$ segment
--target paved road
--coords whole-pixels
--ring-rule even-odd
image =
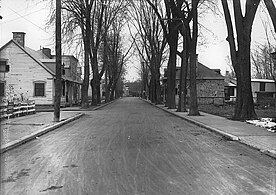
[[[53,194],[80,195],[84,194],[99,195],[154,195],[185,194],[189,195],[196,194],[276,194],[275,167],[275,160],[257,151],[239,143],[227,140],[218,135],[198,127],[152,106],[136,98],[124,98],[100,110],[89,112],[82,118],[4,154],[1,159],[2,171],[1,194],[30,194],[34,195]]]

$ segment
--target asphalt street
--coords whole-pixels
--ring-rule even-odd
[[[276,194],[276,160],[258,151],[240,143],[226,139],[219,135],[197,126],[161,110],[137,98],[123,98],[99,110],[85,112],[85,116],[27,143],[5,153],[1,157],[1,194],[28,194],[35,195],[39,194],[92,195],[167,195],[217,194]]]

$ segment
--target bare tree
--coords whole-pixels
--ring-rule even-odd
[[[272,0],[264,0],[264,2],[266,6],[271,19],[274,27],[274,31],[276,32],[276,8]]]
[[[88,107],[88,97],[89,77],[90,73],[89,66],[90,42],[91,28],[91,13],[94,0],[81,1],[67,0],[63,0],[61,6],[63,11],[62,14],[62,23],[61,23],[63,42],[68,45],[71,45],[76,42],[79,46],[81,42],[83,46],[84,66],[84,78],[81,90],[81,103],[82,107]],[[49,25],[53,24],[55,20],[55,9],[52,13],[48,22],[48,26]]]
[[[92,90],[92,104],[95,105],[101,102],[100,93],[100,81],[105,69],[104,66],[99,67],[98,58],[98,49],[102,41],[113,21],[119,14],[124,14],[127,6],[128,2],[122,0],[118,0],[115,2],[111,0],[88,0],[84,1],[68,0],[63,0],[62,3],[63,14],[62,31],[63,36],[66,43],[71,46],[72,44],[77,42],[77,46],[81,41],[84,46],[80,48],[83,49],[84,57],[84,77],[81,94],[82,94],[82,107],[88,107],[88,93],[90,73],[90,64],[93,77],[91,82]],[[52,14],[49,24],[53,23],[55,14]]]
[[[150,72],[149,95],[149,99],[154,103],[158,104],[161,103],[161,97],[160,76],[161,76],[160,72],[160,68],[162,64],[164,51],[166,46],[166,40],[164,36],[163,31],[161,27],[158,19],[151,6],[144,2],[143,0],[138,3],[133,3],[130,13],[133,19],[134,20],[130,20],[135,29],[137,33],[136,36],[131,36],[135,42],[136,49],[140,57],[143,62],[142,65],[148,65],[148,69]],[[152,2],[156,6],[160,5],[160,0],[156,0]]]
[[[183,23],[183,28],[179,29],[183,37],[183,43],[181,75],[181,86],[183,86],[180,91],[180,96],[179,111],[185,110],[185,107],[182,108],[183,104],[185,104],[185,97],[183,94],[184,92],[186,96],[186,82],[188,59],[190,56],[190,104],[189,115],[199,115],[197,97],[197,89],[196,85],[197,85],[196,77],[197,55],[196,50],[197,46],[198,34],[198,8],[199,0],[193,0],[190,7],[188,1],[183,1],[183,5],[179,4],[174,7],[176,13],[178,17],[180,17]],[[192,30],[190,27],[190,23],[192,20]],[[184,9],[182,10],[182,6]]]
[[[111,31],[107,34],[106,41],[104,45],[106,51],[105,58],[106,67],[107,71],[106,72],[107,79],[106,95],[107,101],[113,100],[118,97],[118,93],[115,93],[116,89],[118,91],[122,85],[123,76],[125,72],[125,64],[127,63],[132,46],[132,43],[126,51],[123,46],[122,35],[123,25],[124,27],[123,19],[118,18],[113,21],[112,29],[111,27]]]
[[[232,20],[229,9],[227,0],[221,0],[223,7],[228,34],[227,41],[229,42],[231,59],[236,74],[237,82],[237,97],[235,111],[233,118],[237,120],[242,120],[256,118],[257,116],[255,112],[254,107],[251,85],[250,57],[251,35],[252,27],[255,16],[260,0],[246,1],[245,10],[245,15],[242,14],[242,9],[240,1],[233,1],[233,5],[235,22],[235,26],[237,37],[237,42],[235,42],[233,25]]]
[[[164,0],[164,6],[158,7],[149,0],[146,0],[152,7],[159,20],[168,44],[169,46],[169,58],[167,68],[167,95],[166,106],[168,106],[168,108],[175,108],[176,106],[175,100],[176,70],[177,46],[178,48],[178,34],[179,36],[178,28],[180,24],[181,26],[181,21],[174,18],[177,18],[175,14],[175,12],[173,12],[171,8],[173,3],[175,3],[174,0]],[[166,18],[164,19],[160,13],[162,13],[163,12],[167,13],[166,14]],[[165,11],[161,11],[164,9],[165,7]]]
[[[105,66],[99,67],[98,58],[98,50],[102,41],[103,41],[105,36],[106,36],[109,29],[113,23],[118,17],[122,19],[127,9],[128,3],[127,1],[121,0],[114,1],[110,0],[101,0],[96,2],[93,7],[92,23],[91,25],[92,29],[91,40],[91,51],[90,53],[91,65],[93,77],[90,82],[92,89],[92,104],[95,105],[101,103],[100,86],[100,82],[103,75],[105,71]]]
[[[251,38],[252,27],[253,23],[260,0],[247,0],[245,4],[245,10],[243,15],[242,10],[241,1],[233,1],[233,5],[235,24],[235,29],[237,37],[237,40],[235,41],[233,24],[227,0],[221,0],[223,7],[228,34],[227,40],[229,44],[230,48],[230,53],[232,62],[236,76],[237,80],[237,98],[236,102],[235,111],[233,118],[237,120],[243,120],[250,119],[258,117],[257,116],[254,109],[254,104],[252,95],[251,82],[251,64],[250,60]],[[273,17],[276,12],[275,6],[272,1],[268,0],[265,3],[275,27],[274,20],[275,22],[275,17]]]
[[[251,52],[251,56],[252,62],[253,73],[255,73],[254,77],[256,78],[263,79],[271,79],[275,81],[276,83],[276,68],[271,57],[271,54],[275,49],[271,47],[267,44],[260,44],[256,49]]]

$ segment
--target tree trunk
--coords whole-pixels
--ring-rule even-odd
[[[237,65],[239,69],[238,73],[236,73],[237,77],[237,92],[238,96],[237,98],[236,107],[233,119],[240,120],[244,120],[257,118],[257,116],[254,109],[254,105],[252,93],[251,80],[250,56],[250,44],[251,40],[250,36],[250,32],[245,31],[243,34],[243,39],[242,37],[243,42],[239,41],[239,50],[237,54]]]
[[[115,95],[116,83],[113,83],[112,87],[111,85],[110,97],[110,101],[113,101],[115,99]]]
[[[97,91],[98,77],[98,72],[97,55],[97,49],[93,49],[93,51],[91,55],[91,63],[93,75],[93,77],[90,82],[93,87],[92,88],[92,105],[95,106],[98,104],[97,93],[98,95]]]
[[[178,34],[178,29],[176,28],[177,24],[177,22],[176,24],[171,26],[170,28],[171,28],[170,38],[168,42],[169,44],[169,59],[167,69],[167,105],[169,109],[173,109],[176,107],[175,100],[176,93],[175,92],[176,74],[176,60],[177,52]],[[175,22],[171,22],[174,23],[176,23]]]
[[[54,106],[54,120],[55,122],[59,122],[60,118],[60,112],[61,94],[61,73],[62,59],[61,52],[62,54],[61,47],[61,0],[56,0],[56,78],[54,82],[55,83],[55,87]]]
[[[187,112],[186,104],[187,98],[187,73],[188,59],[186,50],[187,49],[183,50],[181,61],[181,65],[180,80],[180,87],[178,109],[177,111],[180,112]],[[184,42],[183,41],[183,46],[184,46]],[[182,47],[184,48],[186,47]]]
[[[106,102],[109,102],[110,100],[111,92],[110,94],[111,90],[111,83],[109,80],[109,83],[107,85],[105,94],[106,96]]]
[[[89,79],[90,72],[89,63],[89,57],[90,49],[89,47],[90,43],[88,35],[85,34],[84,49],[84,76],[83,83],[81,89],[81,107],[83,108],[87,108],[89,106],[88,101],[88,97]]]
[[[223,7],[228,34],[227,40],[229,43],[230,48],[231,60],[233,65],[237,80],[237,95],[235,109],[233,119],[238,120],[242,120],[253,119],[257,118],[257,116],[254,109],[254,105],[251,86],[251,72],[250,55],[251,35],[252,27],[255,16],[260,0],[256,0],[246,1],[246,5],[245,16],[242,15],[241,5],[240,1],[233,1],[234,11],[237,39],[237,46],[234,39],[234,31],[231,17],[228,5],[227,0],[221,0]]]
[[[155,81],[156,79],[155,83],[156,87],[155,86],[156,90],[156,104],[161,104],[161,93],[160,78],[160,71],[158,67],[156,74],[156,78]]]
[[[200,115],[198,109],[197,92],[197,85],[196,74],[197,58],[197,54],[193,53],[191,53],[190,56],[190,104],[189,115],[192,116],[196,116]]]
[[[155,97],[154,99],[155,95],[155,93],[154,95],[155,91],[154,83],[155,83],[153,76],[152,78],[151,76],[150,81],[149,96],[149,100],[153,103],[155,103]]]
[[[200,115],[198,109],[197,90],[197,81],[196,79],[197,75],[196,71],[197,65],[197,57],[196,50],[197,46],[198,30],[198,14],[197,5],[199,1],[197,0],[193,0],[192,3],[192,9],[193,23],[193,27],[191,43],[190,50],[190,104],[189,115],[194,116]]]

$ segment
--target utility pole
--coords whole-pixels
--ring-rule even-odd
[[[61,56],[61,0],[56,0],[56,48],[55,46],[56,54],[56,72],[55,87],[54,106],[54,121],[57,122],[60,120],[60,111],[61,93],[61,65],[62,61]]]

